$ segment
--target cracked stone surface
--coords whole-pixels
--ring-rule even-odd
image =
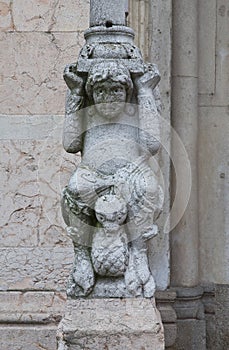
[[[89,0],[81,0],[77,1],[73,0],[21,0],[19,7],[19,2],[15,0],[5,0],[0,2],[0,30],[9,31],[13,30],[20,31],[76,31],[85,29],[88,25],[89,5]]]
[[[0,255],[1,272],[0,283],[0,290],[45,290],[55,290],[62,291],[64,290],[71,266],[73,258],[73,252],[71,248],[61,247],[57,247],[52,249],[48,248],[41,248],[37,247],[35,248],[0,248]]]
[[[63,114],[64,110],[65,88],[62,78],[64,64],[68,62],[70,57],[75,60],[77,54],[83,41],[83,37],[82,33],[43,33],[39,32],[23,33],[12,33],[2,32],[0,35],[0,60],[5,68],[0,74],[0,82],[4,87],[0,93],[0,105],[2,114]]]
[[[27,326],[23,328],[19,326],[4,326],[0,328],[0,348],[6,350],[56,350],[56,342],[55,338],[56,330],[56,325],[50,325],[46,327],[34,326]]]
[[[66,301],[66,297],[65,293],[55,292],[33,292],[29,291],[27,292],[0,292],[0,302],[1,322],[10,324],[18,322],[25,324],[31,323],[44,324],[48,322],[58,322],[60,319],[63,312],[64,306]]]
[[[64,231],[64,225],[60,211],[59,204],[60,198],[59,189],[62,183],[69,174],[74,166],[73,158],[69,157],[61,158],[62,153],[61,144],[57,141],[51,144],[49,142],[25,140],[1,140],[2,151],[0,156],[1,172],[1,178],[0,189],[2,194],[0,226],[1,232],[0,241],[1,247],[25,247],[46,246],[66,246],[70,245],[70,241],[67,237]],[[58,152],[53,154],[53,145]]]

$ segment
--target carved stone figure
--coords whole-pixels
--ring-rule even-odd
[[[149,267],[147,253],[147,241],[157,235],[158,229],[155,222],[161,211],[163,199],[163,193],[158,183],[157,176],[149,165],[149,160],[158,152],[160,145],[159,116],[160,104],[157,86],[160,78],[156,66],[144,63],[139,51],[133,44],[133,32],[125,26],[117,28],[108,28],[92,27],[85,35],[87,42],[80,54],[78,62],[67,66],[63,75],[68,87],[66,102],[66,111],[63,140],[65,151],[72,153],[81,152],[82,160],[71,177],[68,186],[63,190],[62,207],[63,216],[74,245],[75,259],[67,290],[70,297],[126,297],[135,296],[153,297],[155,290],[155,283]]]

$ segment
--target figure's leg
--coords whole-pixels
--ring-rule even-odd
[[[133,293],[139,293],[139,285],[142,289],[142,294],[146,297],[153,297],[155,290],[155,282],[150,270],[149,266],[147,250],[147,241],[156,236],[158,232],[158,228],[154,221],[155,221],[155,213],[158,203],[158,186],[157,181],[149,167],[144,166],[141,174],[142,178],[139,177],[139,184],[144,186],[141,191],[135,194],[136,201],[132,201],[130,205],[130,213],[127,225],[129,234],[129,238],[131,242],[130,254],[132,255],[128,269],[126,273],[126,280],[127,288]],[[132,289],[135,284],[135,291]],[[135,283],[132,282],[134,278]]]
[[[68,294],[72,296],[85,296],[89,294],[92,290],[95,282],[94,279],[94,272],[91,261],[90,254],[91,238],[93,229],[92,224],[93,218],[89,215],[82,212],[82,203],[77,202],[76,197],[71,194],[67,189],[65,189],[62,200],[62,212],[65,222],[67,225],[67,231],[73,242],[74,247],[75,257],[73,268],[70,276],[67,290]]]
[[[129,264],[125,276],[125,280],[127,288],[132,295],[136,296],[142,295],[145,297],[153,297],[155,290],[155,284],[154,279],[149,268],[147,252],[147,243],[140,237],[131,243]]]

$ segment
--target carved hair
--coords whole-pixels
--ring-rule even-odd
[[[109,80],[113,82],[118,82],[126,87],[127,95],[127,102],[129,102],[132,94],[133,89],[133,85],[131,77],[128,69],[124,66],[115,61],[111,61],[113,62],[102,62],[95,65],[91,68],[89,72],[88,77],[86,84],[86,91],[90,99],[91,97],[92,99],[93,92],[93,88],[96,83],[101,83],[106,81]]]

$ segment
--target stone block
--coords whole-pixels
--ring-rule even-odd
[[[200,96],[200,104],[203,106],[227,106],[229,103],[229,95],[228,91],[229,79],[229,61],[228,38],[228,34],[229,28],[228,23],[229,5],[227,0],[221,0],[216,2],[215,13],[215,20],[217,24],[214,34],[216,38],[216,50],[215,55],[216,59],[215,72],[215,90],[213,94]],[[205,63],[204,61],[205,66],[212,66],[211,58],[212,60],[212,54]],[[214,27],[214,21],[213,24]]]
[[[157,350],[164,349],[164,340],[163,327],[161,322],[160,315],[155,306],[154,300],[146,299],[103,299],[85,300],[81,299],[68,301],[64,317],[60,324],[58,332],[59,346],[61,350],[63,345],[70,350],[91,349],[95,350],[104,349],[116,350],[120,349],[137,350]]]
[[[12,1],[8,0],[5,0],[0,2],[0,31],[11,30],[13,30],[14,29],[12,17]]]
[[[46,327],[42,326],[23,326],[25,327],[17,326],[0,326],[0,348],[3,350],[56,350],[56,326],[54,325]]]
[[[206,349],[205,328],[205,321],[201,321],[197,320],[188,319],[186,320],[178,320],[177,323],[177,338],[176,343],[174,347],[171,348],[174,350],[204,350]]]
[[[228,283],[229,281],[228,261],[229,257],[229,242],[228,235],[224,234],[229,231],[229,222],[226,214],[229,210],[229,196],[228,167],[228,137],[229,133],[228,112],[228,107],[201,107],[199,121],[199,186],[200,234],[200,269],[202,282],[212,281],[219,284]]]
[[[1,232],[0,241],[1,247],[31,247],[39,245],[45,246],[68,245],[72,245],[65,234],[64,225],[60,209],[60,196],[61,190],[66,184],[70,169],[74,166],[70,163],[66,153],[62,149],[60,140],[54,140],[51,135],[47,142],[35,140],[2,140],[1,145],[2,151],[0,156],[1,176],[0,190],[2,195],[1,200],[1,215],[0,224]]]
[[[216,342],[216,326],[215,324],[216,320],[214,315],[207,314],[205,317],[206,323],[206,344],[207,350],[215,350],[217,349]]]
[[[48,324],[59,321],[63,315],[64,307],[66,300],[65,293],[51,292],[45,292],[0,292],[0,302],[1,324]]]
[[[53,0],[21,0],[19,4],[16,0],[12,2],[12,17],[16,31],[31,31],[35,32],[44,31],[60,31],[64,32],[71,31],[69,32],[84,30],[89,26],[88,20],[89,16],[89,0],[57,0],[59,1]]]
[[[0,81],[1,87],[0,91],[1,111],[2,114],[64,114],[65,97],[66,85],[62,77],[64,68],[66,64],[76,61],[79,50],[83,42],[83,33],[52,33],[48,32],[44,33],[40,32],[16,33],[2,33],[0,35],[0,59],[3,69],[0,76]]]
[[[229,287],[228,283],[223,285],[216,285],[216,301],[215,308],[216,306],[215,319],[216,323],[215,324],[216,331],[215,336],[216,337],[215,342],[215,349],[218,350],[225,350],[229,348],[229,312],[228,314],[229,306]]]
[[[0,275],[0,290],[4,291],[9,290],[49,290],[64,291],[73,261],[73,249],[64,247],[51,248],[1,248],[0,251],[1,277]]]
[[[171,349],[171,348],[175,343],[177,335],[177,325],[175,324],[170,324],[166,323],[165,325],[163,322],[165,337],[165,348],[167,349]]]

